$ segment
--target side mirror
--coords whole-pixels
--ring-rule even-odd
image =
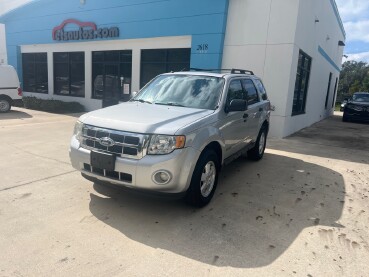
[[[232,100],[226,111],[228,112],[241,111],[245,111],[247,108],[247,101],[245,100],[239,99],[236,99]]]

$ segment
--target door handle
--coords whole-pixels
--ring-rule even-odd
[[[262,112],[263,110],[263,108],[259,108],[259,112]]]
[[[248,116],[249,116],[246,112],[243,116],[244,119],[248,118]]]

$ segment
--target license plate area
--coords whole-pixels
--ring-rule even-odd
[[[116,156],[112,154],[104,153],[99,152],[91,151],[90,158],[90,163],[92,167],[103,169],[110,171],[114,171],[115,169],[115,164]]]

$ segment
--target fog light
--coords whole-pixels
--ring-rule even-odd
[[[160,173],[160,178],[163,182],[167,182],[168,181],[170,177],[167,173],[163,172]]]
[[[157,184],[163,185],[168,183],[171,179],[171,174],[169,172],[165,171],[157,171],[153,176],[153,181]]]

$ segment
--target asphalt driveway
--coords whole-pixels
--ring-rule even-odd
[[[71,167],[68,155],[69,142],[77,115],[58,115],[16,108],[10,114],[0,114],[0,276],[177,276],[266,276],[275,275],[308,276],[365,276],[369,271],[369,124],[341,123],[340,113],[286,139],[270,139],[264,159],[256,163],[240,158],[225,168],[221,175],[216,195],[210,205],[202,209],[194,209],[179,201],[164,200],[130,193],[114,188],[90,183]]]

